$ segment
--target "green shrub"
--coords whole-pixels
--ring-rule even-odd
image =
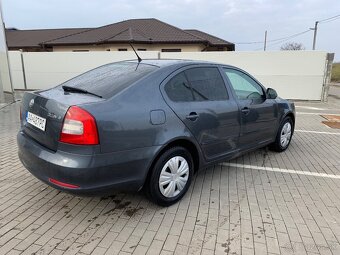
[[[340,63],[333,63],[332,72],[331,80],[334,82],[340,82]]]

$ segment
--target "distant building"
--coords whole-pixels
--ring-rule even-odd
[[[133,19],[120,22],[96,28],[47,29],[29,30],[6,29],[6,37],[9,50],[21,50],[30,52],[39,51],[71,51],[75,52],[98,51],[127,51],[131,50],[129,43],[133,44],[136,50],[143,51],[181,52],[190,51],[235,51],[235,45],[222,39],[198,30],[183,30],[156,19]]]

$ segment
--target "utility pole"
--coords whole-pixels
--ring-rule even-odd
[[[313,45],[313,50],[315,50],[316,46],[316,42],[317,30],[319,21],[316,21],[315,23],[315,27],[311,29],[314,30]]]
[[[264,45],[264,51],[266,51],[267,41],[267,29],[265,32]]]

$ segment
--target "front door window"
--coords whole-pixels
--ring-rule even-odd
[[[225,72],[233,88],[238,99],[241,100],[255,99],[260,100],[264,98],[264,92],[261,86],[257,83],[251,78],[247,75],[239,71],[232,69],[224,69]]]

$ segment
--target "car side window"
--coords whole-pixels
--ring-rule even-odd
[[[224,71],[229,80],[236,95],[240,100],[253,99],[263,99],[264,97],[264,92],[261,86],[250,77],[242,72],[233,69],[223,68]]]
[[[187,102],[194,101],[194,99],[193,94],[185,75],[183,71],[173,77],[164,87],[165,91],[170,99],[175,102]]]
[[[224,100],[228,99],[228,96],[226,87],[222,77],[217,67],[198,67],[196,68],[192,68],[185,71],[185,74],[193,91],[194,97],[196,101],[204,101],[208,100],[211,101]]]

